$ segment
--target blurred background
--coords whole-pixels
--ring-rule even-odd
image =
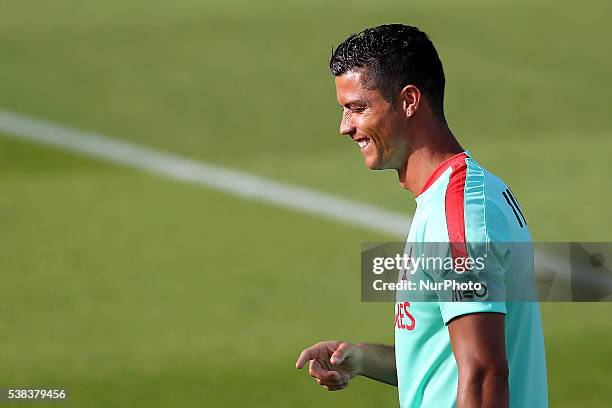
[[[609,101],[612,87],[610,45],[612,4],[604,1],[361,1],[275,1],[0,0],[0,109],[104,135],[176,155],[363,202],[410,216],[415,206],[411,194],[399,188],[394,172],[368,172],[354,143],[338,135],[340,114],[327,64],[331,49],[348,35],[369,26],[393,22],[416,25],[428,33],[437,47],[447,74],[446,111],[450,127],[478,161],[504,179],[520,199],[535,241],[606,241],[611,239],[612,118]],[[25,140],[0,129],[0,303],[0,387],[65,387],[71,394],[67,406],[181,406],[342,407],[397,406],[396,389],[359,378],[344,392],[323,392],[305,372],[296,372],[294,362],[301,349],[319,340],[393,342],[393,304],[361,304],[359,288],[359,250],[363,241],[403,240],[402,236],[264,203]],[[542,305],[548,363],[551,407],[606,407],[612,405],[612,333],[610,304],[547,303]]]

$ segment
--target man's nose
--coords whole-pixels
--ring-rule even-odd
[[[351,112],[345,109],[343,112],[341,121],[340,126],[340,134],[343,135],[350,135],[355,132],[355,128],[352,122]]]

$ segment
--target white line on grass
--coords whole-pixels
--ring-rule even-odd
[[[162,175],[177,180],[201,185],[245,198],[264,202],[306,213],[320,216],[381,233],[399,236],[406,236],[412,219],[402,214],[298,186],[279,182],[239,171],[181,157],[176,155],[118,140],[101,134],[78,130],[47,121],[33,118],[17,113],[0,110],[0,130],[15,138],[24,139],[58,147],[70,151]]]

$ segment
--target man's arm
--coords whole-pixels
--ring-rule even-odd
[[[340,390],[347,387],[349,382],[355,375],[360,375],[392,385],[397,386],[397,378],[395,362],[395,347],[391,345],[371,344],[356,344],[333,341],[325,341],[303,350],[296,362],[296,368],[301,368],[309,361],[309,374],[316,379],[318,384],[331,391]]]
[[[493,407],[505,408],[509,406],[508,369],[505,348],[504,315],[500,313],[474,313],[456,317],[448,323],[448,327],[452,347],[458,367],[459,376],[457,394],[457,408],[474,407],[484,408]]]

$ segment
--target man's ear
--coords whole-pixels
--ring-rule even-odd
[[[411,117],[415,114],[419,107],[421,98],[421,92],[416,86],[412,85],[407,85],[402,89],[400,93],[400,97],[402,102],[402,108],[406,115],[406,117]]]

